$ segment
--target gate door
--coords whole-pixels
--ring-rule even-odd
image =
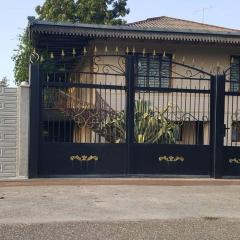
[[[224,119],[225,133],[223,151],[223,155],[222,160],[223,162],[221,170],[223,175],[228,176],[240,176],[240,94],[239,90],[240,85],[239,80],[239,58],[233,58],[232,61],[231,66],[225,73],[225,86],[225,90]]]
[[[126,155],[125,112],[126,105],[125,98],[126,92],[125,69],[125,56],[120,56],[116,57],[110,56],[82,56],[78,61],[78,66],[71,65],[71,69],[63,68],[61,64],[55,66],[54,70],[48,68],[42,64],[39,71],[40,81],[39,99],[40,109],[40,125],[39,142],[40,148],[39,153],[40,157],[38,163],[38,175],[68,175],[91,174],[126,174]],[[122,119],[117,128],[111,127],[111,122],[118,118]],[[35,90],[33,85],[33,95]]]
[[[133,93],[134,105],[132,105],[134,116],[134,129],[130,134],[132,141],[130,151],[130,173],[137,174],[162,174],[201,175],[210,175],[212,166],[211,161],[210,141],[211,125],[211,108],[210,104],[211,88],[211,84],[213,77],[209,74],[193,67],[187,66],[183,64],[173,62],[170,55],[162,56],[144,55],[140,54],[133,57],[134,69],[132,72],[134,80]]]

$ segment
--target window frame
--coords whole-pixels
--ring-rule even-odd
[[[240,90],[240,55],[231,55],[230,58],[230,91],[233,92],[239,92]],[[231,62],[233,61],[231,60],[234,58],[238,58],[239,65],[237,69],[238,69],[238,81],[234,81],[232,78],[232,64],[235,64]],[[236,86],[237,84],[237,88]]]
[[[150,85],[150,79],[151,75],[149,75],[150,69],[150,57],[158,59],[159,63],[159,75],[157,76],[158,82],[157,87],[154,80],[154,84],[153,88],[170,88],[172,84],[171,85],[172,73],[172,54],[166,54],[166,57],[169,57],[169,73],[168,86],[163,86],[161,73],[162,71],[162,64],[163,54],[159,54],[155,56],[149,53],[144,54],[144,55],[141,53],[135,53],[135,85],[138,87],[146,87],[144,88],[153,87],[151,86]],[[140,75],[139,72],[138,68],[139,58],[146,58],[147,62],[147,65],[146,76]],[[147,79],[145,80],[144,78],[144,84],[139,84],[138,77],[139,75],[145,78]]]

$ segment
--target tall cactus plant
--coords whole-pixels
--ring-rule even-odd
[[[135,101],[134,124],[134,128],[135,142],[140,143],[172,143],[176,142],[176,134],[179,130],[179,125],[169,120],[166,116],[171,107],[170,105],[161,111],[154,111],[148,101],[140,100]],[[108,116],[104,121],[100,123],[99,130],[104,131],[105,134],[111,135],[109,138],[110,142],[114,142],[121,143],[125,142],[126,136],[126,126],[125,122],[126,116],[124,110],[115,114]]]

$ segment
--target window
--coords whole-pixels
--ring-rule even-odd
[[[238,121],[234,121],[232,124],[232,132],[231,136],[232,136],[231,138],[232,142],[240,142],[240,122]]]
[[[142,57],[140,53],[137,57],[136,76],[137,74],[137,86],[142,87],[158,87],[167,88],[170,86],[171,68],[171,55],[166,55],[165,57],[161,56],[155,56],[149,55],[143,56]]]
[[[240,90],[240,56],[232,56],[231,58],[231,62],[230,79],[230,87],[232,92],[236,92]]]

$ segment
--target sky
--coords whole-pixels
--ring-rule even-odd
[[[128,6],[130,9],[130,14],[125,18],[129,22],[141,20],[152,17],[165,16],[173,17],[200,22],[204,21],[204,23],[226,27],[231,28],[240,29],[240,22],[239,18],[240,2],[239,0],[128,0]],[[45,0],[10,0],[1,2],[0,27],[0,80],[5,76],[10,80],[10,86],[14,86],[14,72],[13,74],[14,63],[11,58],[18,44],[18,35],[23,32],[23,30],[27,25],[27,16],[35,16],[35,7],[42,4]]]

